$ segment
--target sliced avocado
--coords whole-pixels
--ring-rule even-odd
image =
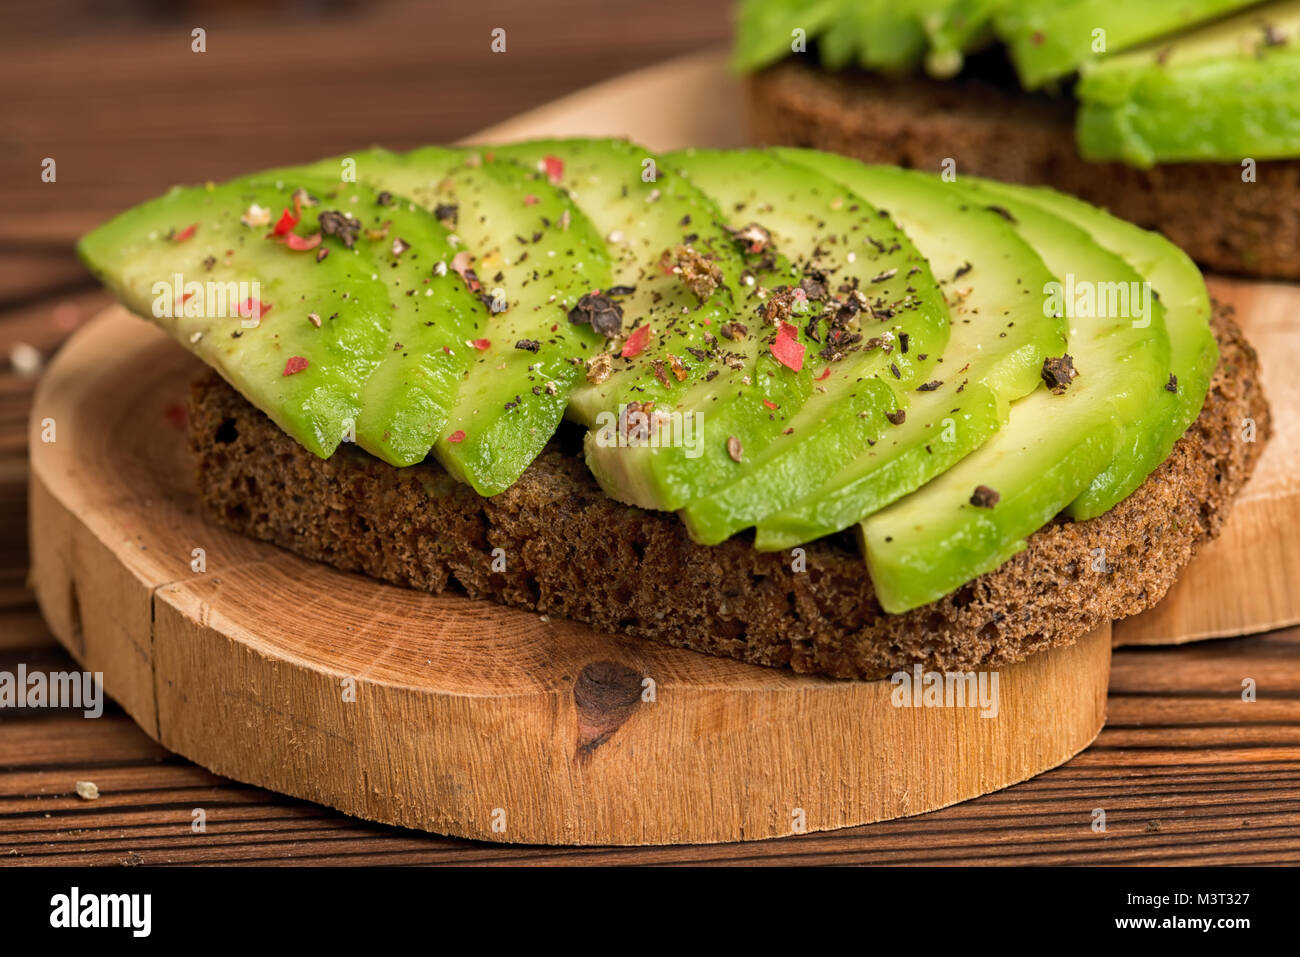
[[[431,214],[405,198],[381,193],[368,210],[355,205],[345,211],[361,224],[360,238],[371,244],[377,270],[372,274],[386,288],[391,304],[388,347],[379,366],[371,374],[362,392],[362,408],[356,423],[356,439],[360,446],[393,465],[406,466],[422,462],[445,433],[450,410],[454,407],[473,352],[465,343],[479,338],[490,316],[486,307],[452,271],[437,272],[435,263],[451,261],[456,252],[446,229]]]
[[[997,34],[1006,44],[1023,86],[1034,90],[1053,80],[1060,79],[1101,56],[1118,53],[1136,45],[1215,18],[1249,5],[1257,0],[1185,0],[1140,4],[1125,0],[1022,0],[1006,4],[995,18]]]
[[[858,528],[878,601],[887,613],[902,613],[940,599],[963,584],[999,566],[1026,547],[1026,538],[1049,521],[1111,457],[1118,437],[1116,424],[1101,414],[1066,415],[1050,393],[1040,390],[1014,404],[1008,423],[985,446],[915,492],[866,519]],[[983,490],[998,496],[990,507],[976,505]],[[1033,481],[1013,481],[1024,470],[1033,470]]]
[[[941,10],[933,11],[923,19],[929,48],[925,58],[926,72],[937,78],[948,78],[956,75],[964,64],[965,55],[988,45],[993,39],[993,17],[1009,0],[953,0]]]
[[[901,73],[919,66],[927,48],[927,23],[943,19],[954,0],[743,0],[738,11],[736,44],[733,56],[733,68],[743,72],[759,69],[794,53],[797,29],[810,49],[815,40],[817,54],[824,68],[835,70],[854,65],[888,73]]]
[[[828,70],[840,70],[854,64],[863,48],[867,26],[876,12],[881,0],[859,0],[854,3],[843,3],[835,18],[827,24],[824,29],[816,38],[817,52],[821,65]]]
[[[861,38],[858,64],[867,69],[893,74],[903,73],[920,66],[927,49],[927,38],[924,26],[925,19],[948,6],[949,0],[872,0],[869,4],[860,0],[858,5],[869,10],[869,17]]]
[[[321,209],[303,208],[300,188],[333,208],[373,210],[378,194],[367,188],[300,176],[279,178],[252,177],[213,187],[178,188],[126,212],[82,238],[77,250],[85,263],[133,311],[156,322],[215,369],[287,433],[318,456],[326,457],[354,430],[363,411],[367,381],[389,352],[393,305],[384,283],[374,278],[380,267],[373,243],[361,239],[350,250],[339,235],[326,235],[318,247],[294,251],[273,232],[283,216],[287,224],[300,208],[304,222],[292,233],[301,245]]]
[[[497,494],[512,485],[551,438],[587,360],[605,341],[589,327],[568,322],[568,313],[584,295],[610,286],[610,260],[599,231],[563,190],[550,183],[545,173],[483,151],[425,147],[403,155],[377,149],[312,164],[312,171],[347,169],[341,160],[353,159],[355,175],[370,185],[411,200],[442,218],[450,230],[454,255],[429,265],[435,275],[457,274],[490,312],[479,336],[460,343],[469,364],[433,452],[447,470],[485,495]]]
[[[1126,430],[1127,441],[1121,437],[1121,453],[1065,511],[1077,522],[1103,513],[1133,492],[1168,455],[1173,446],[1200,413],[1218,358],[1218,349],[1210,325],[1211,307],[1204,279],[1190,257],[1158,233],[1142,229],[1076,198],[1045,188],[1004,187],[999,182],[980,181],[988,191],[1010,194],[1063,218],[1088,232],[1096,242],[1118,255],[1144,277],[1164,307],[1166,331],[1170,342],[1170,376],[1164,389]]]
[[[1074,291],[1118,282],[1141,284],[1141,276],[1121,258],[1098,245],[1086,231],[1009,191],[994,194],[967,180],[949,185],[979,203],[995,196],[1022,235],[1056,275],[1061,288],[1043,289],[1045,311],[1071,304],[1067,349],[1074,370],[1060,357],[1043,372],[1056,391],[1041,388],[1011,405],[1008,422],[984,445],[920,489],[864,520],[859,527],[867,562],[881,607],[894,614],[937,600],[964,583],[996,567],[1025,547],[1025,539],[1056,515],[1117,459],[1121,436],[1157,400],[1168,378],[1170,348],[1161,305],[1153,303],[1148,318],[1135,323],[1133,315],[1087,317]],[[1063,289],[1068,299],[1057,303]]]
[[[938,7],[946,7],[948,0],[853,0],[846,3],[838,15],[817,38],[817,48],[823,66],[833,70],[856,64],[865,68],[887,73],[901,73],[920,64],[926,48],[926,37],[922,22],[923,16]]]
[[[953,190],[936,177],[919,172],[862,164],[844,157],[803,150],[777,150],[781,156],[830,176],[873,203],[888,203],[891,215],[915,242],[946,289],[952,320],[950,340],[925,391],[910,393],[903,424],[882,430],[862,455],[834,469],[783,483],[772,497],[771,511],[757,523],[756,546],[762,550],[784,549],[842,530],[927,482],[979,446],[998,429],[1008,403],[1027,394],[1039,385],[1043,359],[1064,353],[1065,318],[1043,316],[1043,287],[1055,277],[1002,214]]]
[[[846,5],[846,0],[742,0],[738,8],[736,38],[731,61],[733,69],[738,72],[749,72],[767,66],[792,54],[797,38],[796,31],[802,31],[802,37],[806,44],[837,21]]]
[[[1076,122],[1076,135],[1081,155],[1093,161],[1118,160],[1144,168],[1163,162],[1264,160],[1295,157],[1300,151],[1300,112],[1294,107],[1300,96],[1300,2],[1292,0],[1250,9],[1239,15],[1087,65],[1075,92],[1081,103]]]
[[[758,286],[746,271],[748,258],[760,275],[759,254],[744,255],[717,205],[663,159],[622,140],[541,141],[496,149],[499,154],[535,164],[549,164],[605,236],[614,259],[613,289],[620,290],[616,305],[628,322],[610,341],[599,369],[590,361],[585,381],[574,390],[568,415],[592,427],[585,444],[588,465],[611,496],[644,507],[670,510],[683,502],[680,486],[672,478],[701,454],[706,437],[701,425],[730,394],[746,392],[758,373],[762,336],[728,334],[732,322],[752,324]],[[795,407],[806,397],[808,382],[788,375],[769,377],[776,385],[763,394],[774,406]],[[768,253],[774,270],[789,269],[789,263]]]
[[[712,372],[726,380],[739,379],[740,373],[713,359],[719,327],[737,317],[736,291],[749,295],[739,280],[745,262],[713,201],[643,147],[623,140],[605,139],[538,140],[492,148],[493,154],[533,167],[548,168],[605,238],[612,262],[611,286],[601,308],[613,307],[616,315],[598,321],[612,326],[607,337],[608,362],[584,376],[570,398],[569,417],[591,427],[602,414],[616,414],[630,402],[653,403],[657,409],[671,410],[693,383]],[[645,325],[651,334],[626,357],[628,339]]]
[[[684,383],[669,404],[641,403],[639,426],[621,416],[590,431],[585,439],[586,459],[600,485],[613,498],[642,507],[666,510],[678,509],[692,497],[734,475],[731,448],[755,450],[769,443],[779,429],[786,427],[789,410],[800,409],[814,387],[811,376],[788,372],[770,353],[774,336],[764,327],[760,311],[772,288],[798,283],[802,274],[778,251],[768,250],[742,256],[745,266],[736,285],[737,312],[705,335],[705,349],[690,358],[698,362],[697,375]],[[627,343],[639,343],[634,330]]]
[[[810,491],[807,481],[796,481],[796,501],[757,520],[755,531],[755,548],[760,551],[785,550],[849,527],[934,478],[992,437],[1006,417],[1006,403],[983,383],[971,383],[957,396],[950,387],[932,395],[918,395],[906,406],[906,422],[894,429],[878,431],[869,450],[848,463],[837,462],[823,472],[834,477]]]
[[[756,215],[770,232],[774,246],[800,265],[801,285],[772,288],[765,313],[793,292],[803,297],[804,311],[787,317],[805,351],[805,365],[796,377],[810,374],[813,387],[797,410],[769,400],[766,415],[752,401],[705,409],[705,457],[714,452],[710,484],[697,483],[682,512],[689,530],[700,542],[715,543],[762,516],[785,491],[792,476],[813,476],[864,452],[902,407],[901,394],[926,382],[950,333],[946,304],[928,263],[886,213],[823,174],[762,152],[687,151],[669,156],[725,208],[747,217]],[[792,378],[792,371],[766,356],[757,382]],[[732,435],[740,438],[741,455],[725,454]],[[763,432],[757,449],[743,435],[756,427]]]
[[[587,358],[601,347],[604,339],[588,327],[568,322],[568,314],[584,295],[609,286],[611,264],[598,230],[567,196],[536,172],[505,160],[469,162],[449,173],[428,195],[417,189],[411,197],[429,207],[457,208],[455,233],[471,256],[463,275],[472,290],[477,283],[492,312],[479,341],[465,344],[474,350],[468,374],[447,420],[447,437],[434,448],[441,463],[485,496],[509,489],[553,435]],[[445,268],[456,270],[454,259]]]

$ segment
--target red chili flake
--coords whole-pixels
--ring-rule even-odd
[[[273,306],[268,303],[263,303],[250,297],[247,301],[238,305],[237,311],[240,316],[246,318],[256,315],[260,317],[267,315]]]
[[[771,410],[775,410],[779,408],[777,404],[769,400],[763,400],[763,405]]]
[[[475,348],[481,351],[486,350],[491,347],[491,341],[486,338],[479,338],[472,341],[472,343]]]
[[[536,205],[539,201],[538,197],[533,194],[526,194],[523,200],[524,205],[529,206]]]
[[[183,242],[191,238],[197,230],[199,223],[194,223],[177,233],[173,237],[173,241],[178,243]]]
[[[559,158],[553,155],[548,154],[543,159],[542,164],[548,178],[551,183],[557,185],[562,182],[564,171],[564,162]]]
[[[282,375],[287,377],[308,369],[309,363],[306,358],[299,356],[292,356],[286,362]]]
[[[1034,46],[1041,46],[1046,40],[1045,34],[1041,31],[1035,31],[1030,38]]]
[[[781,363],[795,372],[801,371],[806,348],[797,341],[797,330],[791,323],[781,322],[776,338],[770,347],[771,354]]]
[[[321,244],[322,235],[318,232],[306,237],[302,237],[294,233],[288,233],[285,238],[285,242],[289,249],[296,251],[308,251],[314,249]]]
[[[291,232],[300,220],[300,217],[292,214],[288,208],[284,208],[281,216],[270,235],[275,236],[285,235]]]
[[[558,324],[554,324],[550,327],[550,331],[553,333],[557,331],[558,329]]]
[[[652,333],[650,325],[641,325],[630,334],[623,347],[620,354],[622,358],[631,358],[639,354],[646,346]]]
[[[832,370],[828,365],[820,375],[813,380],[819,382],[824,380],[830,376]]]
[[[462,430],[457,430],[447,437],[447,442],[454,444],[460,444],[466,437],[466,433]]]
[[[452,354],[452,350],[448,346],[444,345],[440,348],[448,355]]]

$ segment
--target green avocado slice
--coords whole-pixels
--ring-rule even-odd
[[[1185,0],[1140,4],[1125,0],[1022,0],[1005,4],[995,18],[996,33],[1005,42],[1024,88],[1034,89],[1073,73],[1086,63],[1215,18],[1247,6],[1257,0]]]
[[[994,568],[1025,547],[1025,539],[1055,516],[1116,461],[1122,436],[1158,398],[1168,379],[1170,348],[1161,304],[1148,301],[1147,316],[1106,315],[1113,310],[1097,310],[1097,293],[1116,283],[1142,284],[1142,276],[1120,257],[1098,245],[1086,231],[1018,196],[1014,187],[995,194],[965,179],[951,188],[967,191],[972,201],[986,203],[993,196],[1016,224],[1021,236],[1040,254],[1059,282],[1044,304],[1068,310],[1068,351],[1078,376],[1054,394],[1043,387],[1011,405],[1008,421],[988,442],[918,490],[865,519],[859,526],[864,552],[881,607],[897,614],[939,599],[962,584]],[[1092,309],[1076,292],[1094,289]]]
[[[877,13],[880,0],[859,0],[859,2],[843,4],[835,17],[816,38],[817,50],[821,65],[827,70],[840,70],[854,64],[860,54],[865,54],[863,43],[868,25]]]
[[[853,64],[886,73],[900,73],[913,68],[921,62],[926,49],[926,35],[923,25],[924,15],[947,5],[948,0],[854,0],[845,4],[837,16],[817,38],[817,46],[822,64],[828,69],[836,70]]]
[[[937,78],[949,78],[960,72],[966,55],[988,45],[993,39],[993,17],[1005,4],[1007,0],[952,0],[940,9],[929,12],[923,19],[929,48],[925,58],[926,72]]]
[[[1037,388],[1044,358],[1063,354],[1065,339],[1064,317],[1043,315],[1043,293],[1055,277],[1004,216],[931,175],[889,167],[869,166],[844,157],[803,150],[778,150],[781,156],[831,176],[875,204],[889,203],[890,214],[911,237],[945,287],[952,318],[950,340],[926,392],[910,393],[903,424],[882,430],[862,455],[826,472],[814,473],[780,485],[780,494],[768,493],[772,509],[757,522],[756,545],[760,550],[784,549],[845,529],[940,474],[989,438],[999,427],[1008,403]],[[733,504],[727,512],[738,520],[751,517]]]
[[[925,382],[950,334],[947,311],[940,288],[923,257],[884,212],[829,178],[765,152],[682,151],[666,157],[738,218],[752,218],[770,232],[772,244],[798,265],[798,275],[771,290],[751,322],[751,333],[762,337],[768,354],[761,355],[752,391],[733,394],[703,410],[704,452],[681,482],[692,493],[685,498],[683,517],[698,540],[710,543],[728,535],[727,527],[708,524],[696,501],[729,484],[741,482],[744,489],[773,489],[766,477],[814,470],[861,453],[873,433],[900,408],[899,394]],[[782,329],[797,336],[803,364],[798,370],[780,362]],[[799,383],[807,398],[787,406],[772,396],[772,383]],[[734,496],[757,505],[748,490]],[[814,444],[803,440],[811,433],[819,437]]]
[[[302,166],[270,171],[264,177],[312,176],[330,180],[337,191],[360,179],[378,191],[370,207],[347,206],[341,211],[358,221],[362,241],[372,238],[378,261],[372,277],[387,287],[392,304],[388,349],[365,385],[356,426],[357,444],[393,465],[406,466],[421,462],[447,433],[446,424],[474,350],[466,344],[478,339],[489,315],[485,305],[452,270],[435,270],[435,264],[451,262],[457,251],[444,224],[405,196],[431,174],[430,167],[449,169],[462,160],[459,150],[432,148],[437,160],[425,159],[417,180],[405,159],[378,147]]]
[[[900,74],[913,69],[921,64],[927,49],[927,37],[924,25],[925,18],[946,7],[950,0],[874,0],[867,12],[869,18],[863,26],[860,38],[858,64],[867,69],[893,74]]]
[[[134,312],[157,323],[216,370],[287,433],[319,457],[328,457],[343,439],[351,437],[364,410],[367,381],[389,351],[393,304],[383,283],[374,278],[379,268],[375,244],[362,238],[350,250],[338,236],[326,236],[316,248],[297,250],[269,238],[283,214],[300,207],[303,217],[293,236],[304,245],[320,210],[302,206],[301,190],[331,207],[374,209],[378,194],[364,186],[337,184],[303,175],[290,177],[253,176],[214,187],[179,188],[130,210],[85,236],[77,247],[83,262]]]
[[[785,57],[805,52],[813,42],[822,66],[835,71],[853,65],[887,73],[899,74],[920,66],[932,41],[937,46],[935,64],[947,64],[948,76],[960,67],[960,54],[979,45],[989,35],[990,15],[983,10],[1004,0],[742,0],[738,14],[733,67],[742,72],[758,69]],[[803,39],[805,50],[799,50],[798,40]]]
[[[492,148],[495,154],[531,166],[551,166],[563,186],[605,238],[612,262],[611,296],[621,313],[622,329],[607,341],[608,371],[585,376],[571,395],[569,417],[593,427],[633,401],[671,410],[698,380],[714,371],[726,380],[739,379],[740,373],[712,359],[720,326],[737,317],[737,294],[744,262],[717,206],[705,194],[664,166],[659,156],[629,141],[610,139],[538,140]],[[652,332],[634,354],[622,355],[631,335],[644,325]],[[685,276],[679,257],[698,268],[700,275]]]
[[[1210,325],[1211,307],[1203,276],[1188,256],[1158,233],[1139,228],[1079,199],[1042,187],[1009,187],[990,181],[980,181],[983,188],[1029,201],[1087,231],[1096,242],[1120,256],[1148,282],[1165,309],[1165,327],[1170,343],[1170,376],[1163,390],[1127,429],[1121,440],[1122,451],[1065,510],[1077,522],[1100,515],[1131,494],[1168,455],[1173,446],[1200,413],[1218,358],[1218,349]]]
[[[395,466],[410,466],[423,461],[443,435],[473,353],[464,343],[478,338],[489,317],[486,307],[453,272],[436,272],[435,263],[449,261],[456,254],[447,231],[432,215],[405,198],[380,195],[368,210],[348,210],[362,225],[362,240],[371,242],[376,267],[371,277],[385,286],[391,303],[388,346],[378,367],[372,372],[362,392],[362,406],[356,422],[356,441],[366,450]]]
[[[613,285],[626,327],[609,341],[600,371],[592,364],[570,400],[569,416],[591,428],[585,443],[587,463],[610,496],[648,508],[677,508],[681,492],[669,476],[668,458],[684,469],[702,450],[701,409],[717,405],[730,391],[745,391],[744,379],[753,381],[759,361],[759,336],[728,340],[724,331],[732,320],[747,322],[757,303],[754,287],[742,281],[747,262],[716,204],[661,158],[623,140],[537,141],[494,149],[496,153],[531,165],[549,164],[607,239],[614,265]],[[649,434],[635,428],[636,416],[628,410],[640,411]]]
[[[481,288],[493,303],[483,342],[475,343],[470,368],[447,422],[448,436],[434,448],[442,465],[486,496],[509,489],[552,437],[587,358],[602,345],[602,338],[589,328],[568,322],[568,313],[588,291],[609,288],[610,262],[599,232],[569,198],[536,173],[504,160],[459,166],[440,181],[433,194],[439,205],[457,207],[456,235],[463,239]]]
[[[1180,35],[1087,65],[1075,92],[1081,103],[1076,120],[1076,136],[1081,155],[1093,161],[1117,160],[1141,167],[1167,162],[1264,160],[1295,157],[1300,151],[1300,112],[1294,108],[1300,96],[1300,1],[1267,4]]]
[[[737,32],[732,57],[732,68],[739,73],[759,69],[793,54],[800,30],[805,44],[837,22],[846,6],[846,0],[742,0],[737,13]]]
[[[468,365],[432,453],[449,472],[487,497],[510,488],[554,434],[586,361],[605,341],[589,327],[568,322],[568,312],[590,291],[609,288],[611,261],[597,228],[564,191],[549,181],[547,174],[484,151],[426,147],[402,155],[374,149],[318,162],[307,169],[354,175],[371,186],[408,199],[439,216],[450,230],[448,257],[427,264],[433,275],[457,277],[481,298],[489,314],[477,337],[459,343]]]

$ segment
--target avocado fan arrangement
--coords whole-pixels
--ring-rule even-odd
[[[744,71],[762,67],[790,54],[793,28],[815,41],[821,64],[834,71],[852,65],[893,75],[922,69],[934,78],[958,75],[970,54],[1001,43],[1025,91],[1056,89],[1077,76],[1070,92],[1080,103],[1076,121],[1077,147],[1090,160],[1117,160],[1144,167],[1163,162],[1286,158],[1300,155],[1300,116],[1292,107],[1300,90],[1300,49],[1291,41],[1300,22],[1300,1],[1261,3],[1256,0],[1185,0],[1134,5],[1107,0],[903,0],[887,4],[846,0],[746,0],[741,6],[735,64]]]
[[[1101,515],[1140,486],[1200,412],[1217,358],[1206,289],[1197,268],[1173,245],[1087,204],[1047,190],[937,177],[810,151],[685,151],[657,156],[622,140],[524,142],[480,151],[428,147],[401,155],[379,150],[172,192],[126,212],[81,240],[80,256],[131,310],[160,324],[305,448],[325,459],[346,440],[399,469],[431,460],[484,497],[509,489],[549,441],[565,415],[585,427],[585,461],[607,496],[638,508],[677,511],[695,541],[713,545],[752,527],[756,550],[782,550],[855,529],[880,606],[894,614],[931,602],[1010,559],[1034,532],[1060,514],[1076,522]],[[190,280],[260,291],[217,314]],[[1088,306],[1080,290],[1124,294],[1125,309]],[[340,171],[354,165],[358,182],[340,182]]]

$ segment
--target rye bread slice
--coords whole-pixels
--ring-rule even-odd
[[[886,615],[877,604],[862,558],[846,535],[807,544],[800,564],[791,552],[758,553],[744,534],[715,547],[693,543],[676,515],[629,508],[602,494],[574,448],[558,437],[509,491],[485,500],[431,463],[399,470],[347,445],[328,460],[320,460],[293,441],[213,372],[192,387],[189,421],[201,499],[220,524],[304,556],[401,585],[438,593],[445,590],[584,622],[601,629],[765,665],[848,678],[875,679],[917,663],[934,670],[964,671],[1012,664],[1035,652],[1074,641],[1106,621],[1140,612],[1160,599],[1201,543],[1216,536],[1270,433],[1269,411],[1259,384],[1256,354],[1222,310],[1213,321],[1222,356],[1201,414],[1164,462],[1133,495],[1107,513],[1084,523],[1054,522],[1035,534],[1019,556],[935,603],[902,615]],[[1256,421],[1256,443],[1241,441],[1244,418]]]
[[[1219,272],[1266,278],[1300,279],[1300,160],[1259,161],[1253,182],[1244,182],[1241,163],[1161,163],[1146,171],[1118,163],[1089,163],[1078,156],[1073,130],[1074,102],[1067,97],[1033,94],[978,76],[939,80],[919,76],[890,78],[858,71],[831,74],[791,58],[749,78],[747,95],[751,138],[758,144],[815,147],[869,161],[938,172],[945,158],[955,160],[957,172],[1012,182],[1051,186],[1107,208],[1123,218],[1161,232],[1204,267]]]

